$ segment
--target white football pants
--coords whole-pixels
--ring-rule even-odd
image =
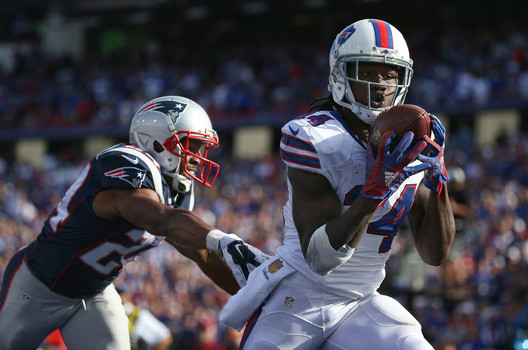
[[[274,350],[278,349],[289,350],[377,350],[434,350],[422,334],[420,324],[400,303],[393,298],[376,293],[359,300],[346,300],[338,296],[329,294],[307,280],[299,273],[294,273],[281,282],[266,301],[259,316],[246,325],[247,330],[241,345],[243,350]]]

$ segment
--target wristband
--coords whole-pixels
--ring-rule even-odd
[[[321,275],[326,275],[339,266],[348,261],[355,251],[355,249],[345,244],[336,251],[330,244],[326,230],[326,223],[314,231],[310,240],[306,254],[306,260],[311,269],[315,272]]]
[[[220,246],[220,240],[224,237],[228,235],[221,230],[215,229],[209,232],[206,237],[206,248],[209,250],[214,251],[218,251],[218,250]]]

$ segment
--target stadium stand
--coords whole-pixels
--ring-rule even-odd
[[[309,100],[326,95],[328,35],[351,21],[334,1],[298,1],[298,11],[277,1],[262,1],[230,13],[217,8],[214,1],[201,3],[159,1],[157,7],[144,1],[118,1],[111,9],[98,1],[54,2],[52,7],[30,0],[0,7],[3,20],[0,29],[0,276],[13,252],[32,240],[67,185],[77,176],[90,155],[81,145],[92,136],[126,139],[130,117],[142,102],[160,94],[187,94],[206,107],[224,142],[217,160],[223,166],[214,190],[199,189],[197,209],[201,216],[226,232],[233,232],[264,251],[273,252],[282,238],[282,207],[287,197],[283,166],[277,154],[278,141],[265,156],[249,159],[233,156],[233,135],[240,126],[266,125],[276,139],[281,123],[306,111]],[[415,63],[415,76],[407,102],[420,105],[443,118],[449,127],[447,160],[457,221],[457,236],[449,262],[438,268],[419,264],[405,225],[394,242],[383,289],[398,297],[422,323],[424,333],[436,349],[524,349],[528,341],[528,228],[528,53],[527,4],[521,1],[489,2],[469,1],[463,5],[448,1],[433,9],[414,1],[409,2],[421,16],[400,13],[390,1],[361,1],[349,6],[359,15],[390,16],[392,22],[406,33]],[[200,332],[209,329],[217,348],[235,349],[241,335],[217,323],[218,315],[229,296],[213,285],[194,265],[167,245],[143,255],[139,263],[130,263],[116,282],[134,296],[136,303],[147,308],[170,328],[175,338],[173,349],[199,349]],[[29,151],[39,150],[38,162],[20,152],[20,145],[35,138],[44,142]],[[52,45],[49,40],[54,34],[82,40],[82,45]],[[481,123],[486,113],[494,115],[490,121],[514,113],[497,124]]]

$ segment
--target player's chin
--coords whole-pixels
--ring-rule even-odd
[[[387,102],[386,104],[385,100],[381,100],[383,101],[372,101],[371,103],[371,107],[377,109],[382,109],[388,107]]]
[[[182,175],[189,180],[192,180],[193,179],[191,175],[191,174],[195,175],[195,171],[189,171],[189,173],[184,172]]]

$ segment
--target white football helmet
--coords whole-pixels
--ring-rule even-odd
[[[163,174],[173,177],[173,189],[179,192],[189,192],[193,179],[209,187],[214,183],[219,171],[219,165],[206,158],[209,149],[218,147],[219,143],[217,133],[213,130],[211,122],[207,113],[200,105],[190,99],[178,96],[164,96],[152,100],[143,105],[136,113],[131,122],[129,138],[130,142],[150,154],[160,165]],[[188,156],[198,157],[200,163],[195,171],[188,171]],[[201,145],[199,153],[193,153],[189,148],[191,142],[199,142]],[[183,170],[179,167],[183,163]]]
[[[357,74],[358,62],[383,63],[394,66],[398,69],[399,76],[396,94],[392,101],[391,106],[402,104],[405,100],[413,73],[412,66],[413,62],[410,57],[408,47],[404,38],[400,31],[390,24],[384,21],[375,19],[363,19],[348,26],[337,35],[331,48],[329,58],[330,70],[328,90],[332,93],[333,98],[336,103],[349,109],[365,122],[370,124],[379,113],[388,108],[375,108],[371,106],[370,96],[368,105],[357,102],[351,89],[350,81],[369,84],[368,89],[370,95],[370,87],[376,83],[359,80]],[[349,72],[356,72],[355,76],[349,76]],[[355,69],[350,69],[349,64],[355,65]]]

